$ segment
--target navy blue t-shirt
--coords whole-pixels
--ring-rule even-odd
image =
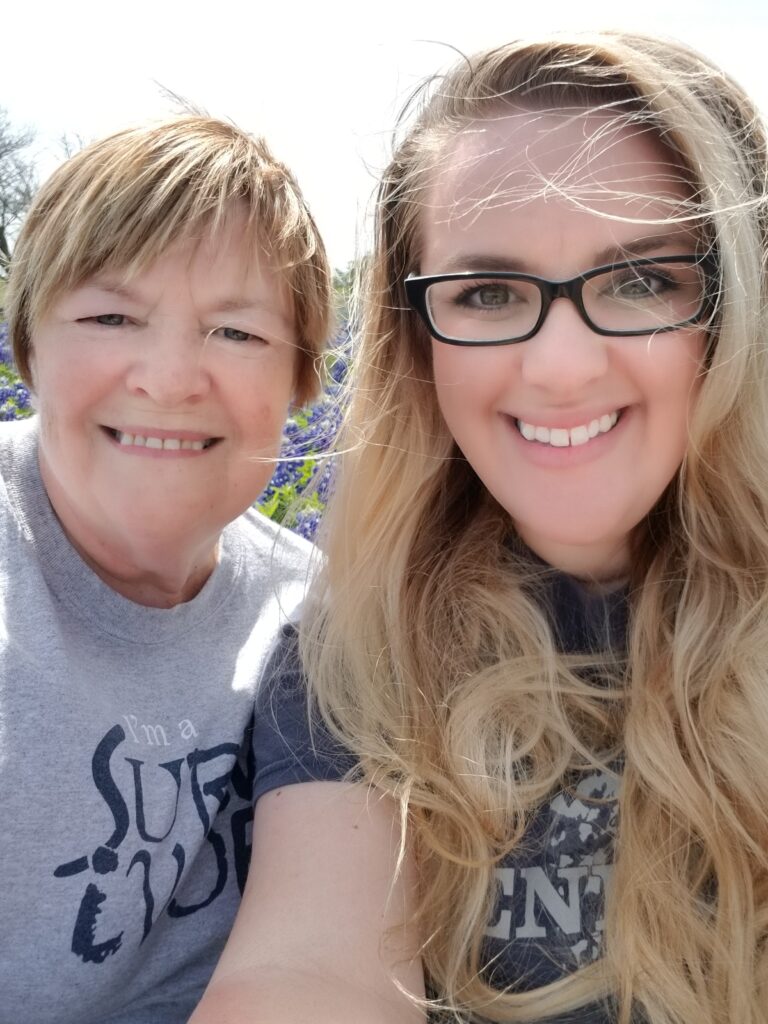
[[[610,879],[617,814],[617,776],[596,772],[578,777],[552,797],[536,814],[523,842],[496,869],[498,892],[495,912],[487,927],[485,951],[488,977],[495,986],[521,991],[545,985],[597,959],[601,953],[605,889]],[[330,738],[317,717],[309,727],[306,693],[293,630],[286,630],[283,644],[273,659],[270,685],[264,687],[255,718],[270,756],[270,771],[280,770],[291,782],[310,779],[338,780],[355,768],[354,758]],[[565,575],[554,572],[542,580],[539,597],[550,616],[560,649],[569,654],[625,648],[627,610],[626,591],[598,595]],[[610,1012],[603,1006],[593,1006],[552,1020],[552,1024],[611,1024]],[[257,755],[255,792],[268,788],[258,771],[259,736],[253,742]],[[284,745],[285,759],[274,758],[275,742]]]
[[[255,703],[253,748],[256,758],[253,797],[254,802],[262,795],[280,785],[313,781],[339,781],[356,768],[356,759],[329,734],[318,712],[308,707],[306,683],[298,650],[298,636],[293,626],[286,626],[268,665]],[[262,760],[259,756],[259,750],[266,752]]]
[[[485,956],[487,976],[496,987],[523,991],[546,985],[596,960],[601,955],[606,887],[610,880],[617,821],[618,776],[597,771],[572,778],[538,810],[521,844],[496,867],[497,897],[495,912],[486,930]],[[628,595],[624,588],[608,593],[597,593],[562,573],[550,572],[541,578],[537,597],[548,611],[560,650],[572,654],[626,649]],[[596,1004],[549,1020],[553,1024],[612,1024],[613,1017],[608,1006]]]

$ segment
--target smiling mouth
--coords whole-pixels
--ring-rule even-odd
[[[187,438],[175,437],[165,437],[161,438],[150,434],[132,434],[108,427],[104,427],[105,432],[115,440],[121,447],[144,447],[155,450],[187,450],[200,451],[208,449],[223,439],[218,437],[191,440]]]
[[[617,410],[609,414],[606,414],[587,423],[569,429],[563,428],[551,428],[543,426],[536,426],[519,419],[514,419],[515,427],[526,441],[562,448],[571,446],[575,447],[587,444],[596,437],[608,433],[614,428],[621,417],[623,410]]]

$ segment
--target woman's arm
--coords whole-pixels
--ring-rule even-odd
[[[397,987],[423,997],[424,989],[416,935],[405,927],[413,901],[413,866],[406,864],[393,884],[400,841],[396,810],[390,801],[361,786],[334,782],[308,782],[273,790],[256,802],[249,878],[234,928],[206,992],[189,1024],[423,1024],[426,1016]]]

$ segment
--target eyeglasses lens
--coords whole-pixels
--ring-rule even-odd
[[[700,263],[658,263],[651,265],[616,268],[584,281],[582,296],[587,315],[596,326],[604,330],[626,331],[631,330],[646,333],[684,323],[696,317],[702,308],[706,293],[706,278]]]
[[[707,285],[705,271],[693,258],[689,263],[676,262],[617,266],[583,280],[581,292],[585,312],[594,327],[606,331],[647,333],[685,323],[697,317],[705,303]],[[427,305],[433,325],[440,334],[457,341],[487,343],[524,337],[534,329],[542,309],[542,293],[535,283],[519,279],[489,275],[470,279],[457,279],[434,283],[427,289]]]

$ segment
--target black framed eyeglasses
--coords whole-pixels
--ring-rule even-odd
[[[591,269],[567,281],[552,281],[526,274],[510,272],[472,272],[408,277],[404,282],[408,300],[436,339],[452,345],[501,345],[527,341],[539,331],[555,299],[568,298],[591,330],[602,336],[635,336],[662,333],[703,322],[713,313],[715,261],[711,255],[688,254],[630,260]]]

